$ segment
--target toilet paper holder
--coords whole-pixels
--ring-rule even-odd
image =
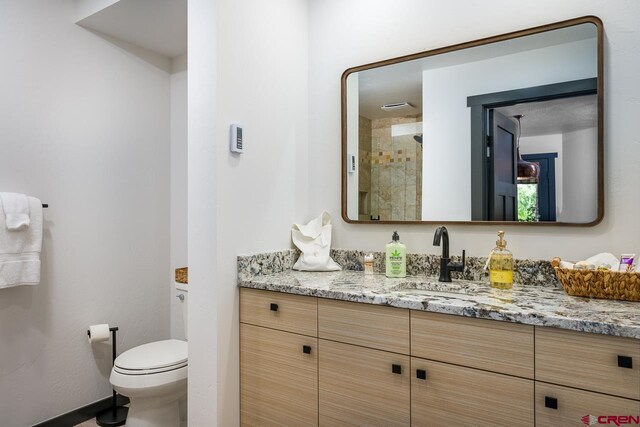
[[[117,405],[117,394],[115,390],[113,390],[111,407],[100,412],[96,416],[96,423],[100,426],[121,426],[125,424],[129,408]],[[110,327],[109,330],[111,332],[112,344],[112,367],[114,364],[117,356],[116,347],[116,332],[120,329],[117,327]],[[90,330],[87,330],[87,334],[90,339],[91,335]]]

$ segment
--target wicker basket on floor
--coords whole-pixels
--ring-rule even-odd
[[[640,301],[640,272],[634,272],[630,273],[613,271],[584,270],[566,269],[560,268],[560,258],[556,257],[551,262],[555,270],[556,274],[566,293],[573,296],[577,296],[630,301]]]

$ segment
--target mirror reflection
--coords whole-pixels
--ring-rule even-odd
[[[601,179],[598,169],[598,30],[593,23],[584,23],[498,42],[348,73],[343,86],[346,134],[346,214],[350,220],[373,221],[490,221],[590,223],[598,219],[598,187]]]

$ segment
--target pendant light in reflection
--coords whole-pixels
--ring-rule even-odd
[[[517,153],[517,183],[537,183],[540,175],[540,169],[538,164],[536,163],[526,161],[521,157],[520,148],[520,139],[522,126],[521,123],[521,119],[525,115],[519,114],[512,116],[518,121],[518,132],[516,141]]]

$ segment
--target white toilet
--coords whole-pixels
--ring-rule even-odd
[[[171,339],[162,341],[153,342],[136,347],[126,351],[116,358],[110,377],[110,381],[115,391],[130,398],[130,406],[125,426],[134,427],[177,427],[181,425],[186,425],[186,405],[188,358],[187,341]],[[187,292],[186,285],[176,284],[176,296],[181,300],[185,330],[185,337],[187,333]]]

